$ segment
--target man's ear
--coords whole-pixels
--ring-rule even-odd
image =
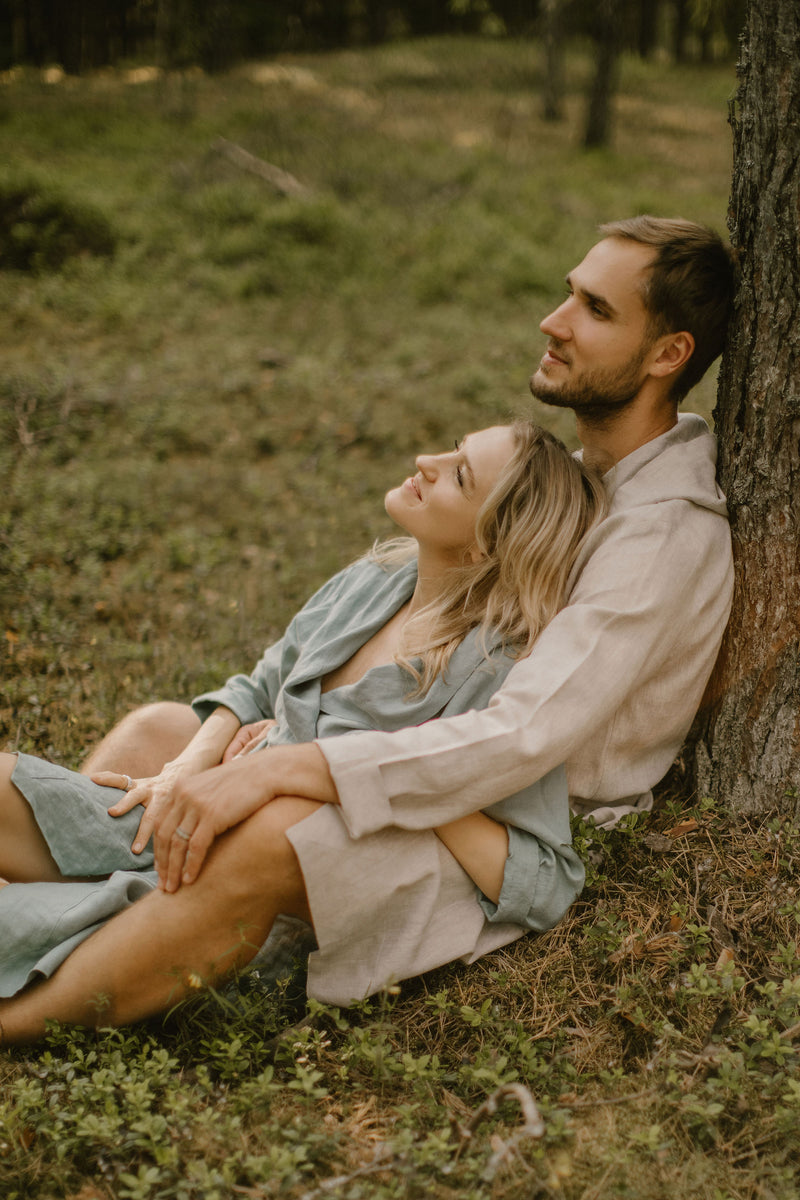
[[[657,340],[653,349],[650,368],[650,374],[659,377],[665,377],[681,369],[689,359],[694,351],[695,341],[691,333],[687,331],[668,334]]]

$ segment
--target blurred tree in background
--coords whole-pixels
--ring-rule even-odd
[[[596,0],[269,0],[79,0],[0,0],[0,70],[16,65],[58,65],[73,74],[125,61],[156,62],[166,67],[197,65],[211,71],[224,69],[239,60],[284,52],[317,50],[437,34],[490,32],[500,36],[525,37],[538,35],[543,18],[557,19],[560,38],[594,37],[600,46],[610,44],[609,31],[601,26],[612,20],[617,47],[648,57],[659,52],[679,61],[706,61],[733,50],[744,21],[745,0],[616,0],[610,17]]]

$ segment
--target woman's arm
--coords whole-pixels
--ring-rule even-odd
[[[498,903],[502,887],[509,842],[506,826],[494,820],[482,812],[477,812],[436,828],[436,834],[483,893],[494,903]]]
[[[168,766],[189,767],[193,774],[217,764],[221,762],[225,751],[240,728],[240,721],[228,707],[219,706],[207,719],[184,749]]]

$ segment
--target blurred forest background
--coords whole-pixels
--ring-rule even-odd
[[[530,37],[556,21],[563,35],[613,37],[620,49],[634,51],[645,58],[665,52],[677,62],[698,58],[705,63],[731,52],[743,24],[746,0],[404,0],[207,0],[47,0],[2,0],[0,7],[0,69],[23,62],[41,66],[56,63],[72,74],[128,60],[150,59],[165,67],[199,65],[210,71],[226,69],[243,58],[384,43],[389,40],[459,33]]]

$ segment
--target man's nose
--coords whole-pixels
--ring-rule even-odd
[[[569,315],[569,306],[572,298],[568,297],[560,306],[542,320],[540,324],[540,330],[547,336],[562,341],[568,340],[570,336]]]

